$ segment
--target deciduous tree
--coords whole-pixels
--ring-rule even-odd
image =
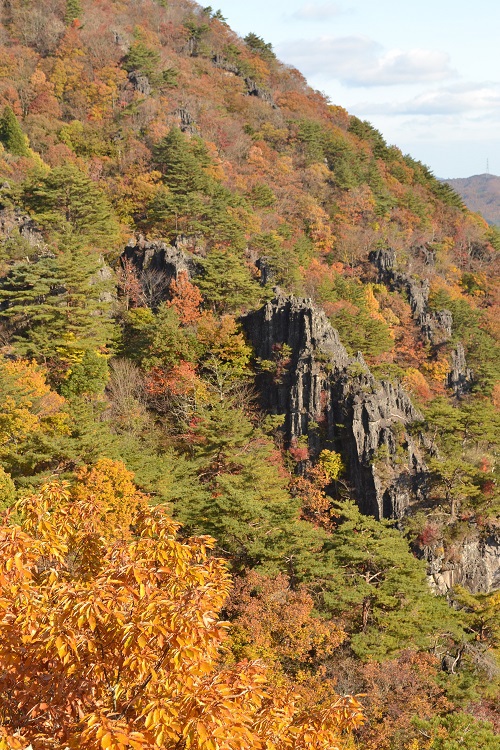
[[[5,522],[0,528],[2,610],[0,616],[0,700],[3,748],[32,746],[36,750],[79,748],[90,750],[164,750],[184,746],[198,750],[272,748],[279,750],[332,750],[340,745],[342,732],[361,723],[360,705],[354,699],[337,699],[306,714],[299,694],[267,686],[264,666],[246,661],[232,667],[221,664],[221,649],[225,645],[227,625],[219,621],[219,613],[231,585],[225,565],[208,553],[214,542],[210,538],[177,539],[178,526],[159,508],[148,510],[146,498],[134,489],[130,476],[120,464],[102,463],[82,474],[74,487],[55,481],[21,502],[22,525]]]

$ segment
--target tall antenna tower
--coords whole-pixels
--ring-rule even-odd
[[[489,168],[489,158],[487,158],[486,165],[486,173],[488,174],[490,173]]]

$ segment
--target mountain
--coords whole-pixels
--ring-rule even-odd
[[[233,748],[411,750],[492,750],[498,748],[500,535],[500,320],[499,275],[500,231],[466,207],[460,195],[421,163],[385,140],[377,130],[311,88],[299,71],[279,62],[270,44],[252,32],[243,39],[232,31],[219,11],[185,0],[8,0],[0,10],[0,540],[4,562],[0,579],[0,747],[220,750]]]
[[[460,178],[444,180],[451,188],[461,196],[470,210],[480,213],[491,225],[500,225],[500,177],[486,173],[465,178]]]

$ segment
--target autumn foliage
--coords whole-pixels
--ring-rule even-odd
[[[75,748],[102,750],[189,748],[200,750],[229,750],[233,748],[304,749],[341,747],[341,734],[361,724],[360,706],[353,698],[337,698],[329,705],[305,712],[300,694],[270,686],[263,662],[249,661],[224,666],[224,655],[228,642],[228,624],[220,621],[218,616],[232,586],[225,564],[209,553],[214,541],[207,537],[179,539],[179,528],[160,507],[149,509],[146,497],[133,489],[132,476],[122,464],[103,459],[94,468],[81,471],[75,485],[55,480],[19,503],[16,511],[23,519],[19,525],[7,516],[0,530],[1,572],[0,668],[1,749],[31,746],[36,750]]]

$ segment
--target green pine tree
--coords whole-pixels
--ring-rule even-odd
[[[262,296],[262,290],[252,278],[248,269],[242,260],[232,252],[216,249],[211,251],[201,263],[203,270],[201,277],[197,282],[207,304],[216,312],[220,314],[235,311],[256,305]]]
[[[210,179],[206,172],[211,162],[208,152],[202,140],[196,137],[189,138],[178,128],[172,128],[169,132],[157,145],[154,150],[154,159],[157,166],[163,174],[163,182],[173,194],[180,195],[185,195],[199,191],[206,192],[210,185]]]
[[[9,152],[17,156],[22,156],[26,157],[30,155],[29,143],[27,138],[24,134],[17,118],[11,107],[7,105],[4,109],[0,122],[0,141]]]
[[[160,60],[160,55],[158,51],[149,47],[141,40],[136,40],[131,46],[125,58],[123,66],[128,72],[134,71],[138,71],[147,76],[152,76],[157,70]]]
[[[80,0],[66,0],[66,8],[64,20],[66,25],[70,25],[77,19],[81,16],[82,12],[82,8]]]
[[[344,616],[351,639],[351,646],[356,654],[363,659],[383,659],[405,648],[426,649],[439,638],[464,638],[458,617],[448,606],[445,600],[432,594],[427,584],[425,562],[416,559],[410,552],[407,543],[396,529],[391,528],[389,524],[361,514],[353,503],[334,503],[333,509],[338,515],[338,526],[331,536],[328,544],[331,568],[335,571],[325,587],[325,605],[332,613]]]
[[[231,559],[235,571],[257,566],[268,572],[286,571],[295,582],[311,576],[317,565],[317,554],[324,544],[324,534],[307,523],[299,520],[299,500],[290,496],[286,490],[287,479],[272,460],[274,447],[271,441],[252,425],[240,408],[226,400],[198,410],[195,424],[187,442],[203,493],[197,497],[187,496],[179,498],[175,504],[176,513],[191,532],[211,534],[217,539],[220,551]]]
[[[25,207],[30,211],[41,226],[54,232],[57,237],[64,238],[67,243],[71,237],[71,244],[92,245],[110,250],[119,242],[119,228],[109,202],[101,189],[74,164],[69,163],[54,169],[47,174],[35,174],[24,184],[22,198]]]
[[[111,302],[106,300],[110,290],[111,281],[101,279],[102,261],[97,252],[93,253],[78,247],[69,247],[55,257],[43,257],[34,262],[26,261],[15,266],[0,282],[0,319],[7,327],[15,349],[18,353],[42,361],[59,361],[68,362],[80,359],[84,352],[89,350],[98,351],[108,346],[113,338],[110,310]]]

